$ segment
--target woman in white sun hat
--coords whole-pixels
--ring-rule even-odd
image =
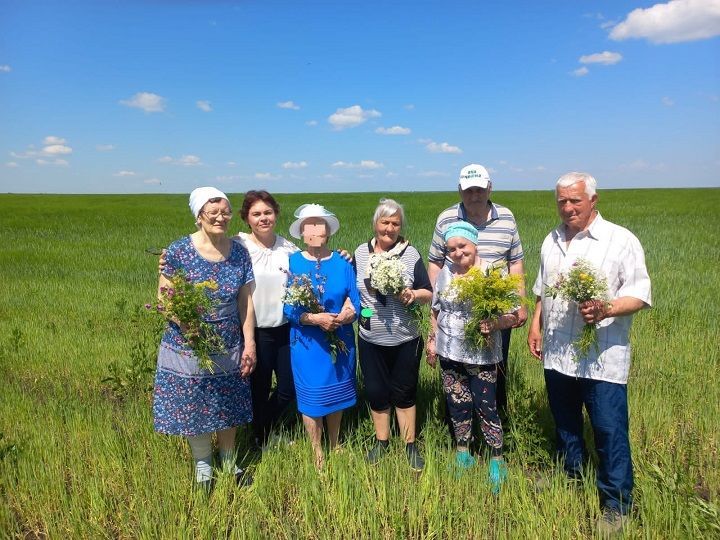
[[[320,306],[318,314],[287,297],[284,312],[290,323],[291,363],[296,389],[298,409],[301,414],[314,451],[316,467],[321,468],[325,462],[321,443],[324,419],[327,425],[330,450],[338,445],[340,424],[343,410],[356,404],[355,378],[356,374],[354,321],[359,310],[359,299],[353,267],[338,253],[327,248],[328,239],[339,230],[339,222],[335,215],[318,204],[304,204],[295,211],[296,220],[290,225],[290,233],[294,238],[303,239],[305,250],[289,257],[289,296],[293,291],[293,285],[305,280],[310,284]]]

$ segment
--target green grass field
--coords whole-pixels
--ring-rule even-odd
[[[438,373],[423,365],[419,395],[419,439],[428,464],[422,476],[411,475],[397,438],[390,457],[374,469],[362,461],[373,439],[372,421],[363,401],[346,415],[342,432],[343,452],[332,455],[324,474],[315,473],[308,442],[296,427],[274,450],[242,456],[255,473],[254,487],[237,491],[225,477],[208,500],[193,491],[189,449],[183,440],[153,433],[150,388],[159,324],[139,308],[155,295],[157,258],[147,252],[195,230],[185,196],[62,196],[2,195],[0,268],[0,535],[16,538],[592,538],[599,511],[591,468],[581,486],[568,487],[552,461],[553,429],[543,386],[541,365],[527,353],[525,328],[515,332],[511,346],[509,392],[511,422],[506,432],[510,478],[498,499],[490,494],[484,465],[458,480],[448,469],[453,450],[441,419],[442,399]],[[720,470],[718,462],[720,422],[720,244],[720,189],[689,190],[635,190],[599,192],[603,216],[632,230],[642,240],[653,285],[654,309],[637,314],[633,329],[634,360],[629,385],[632,448],[636,477],[636,512],[627,536],[634,538],[720,538]],[[379,194],[279,195],[283,210],[278,231],[286,233],[294,207],[305,202],[324,203],[340,217],[341,228],[331,245],[352,250],[371,235],[371,216]],[[557,222],[552,191],[540,192],[497,192],[493,200],[512,208],[517,218],[526,255],[527,284],[534,282],[541,240]],[[458,198],[454,193],[390,194],[406,206],[411,241],[426,255],[436,214]],[[239,447],[248,449],[248,433],[241,429]],[[534,477],[547,477],[545,489],[537,489]],[[243,225],[237,216],[229,228],[233,233]],[[237,209],[242,196],[230,197]]]

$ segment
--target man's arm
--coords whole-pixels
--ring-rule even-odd
[[[637,298],[630,296],[616,298],[609,302],[598,300],[591,300],[580,304],[579,311],[584,320],[588,324],[595,324],[607,318],[631,315],[644,308],[649,307],[647,303]]]
[[[542,304],[541,297],[537,295],[535,309],[528,333],[528,345],[531,354],[538,359],[542,360]]]
[[[428,266],[428,274],[430,282],[434,290],[438,276],[443,267],[442,263],[431,261],[429,261]]]
[[[510,275],[521,275],[521,282],[519,290],[519,294],[524,298],[526,293],[525,284],[524,267],[523,258],[509,263],[508,268]],[[528,311],[526,306],[523,304],[517,312],[518,319],[516,323],[511,327],[515,328],[522,327],[528,319]]]

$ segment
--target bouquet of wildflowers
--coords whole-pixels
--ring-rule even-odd
[[[160,288],[160,300],[156,305],[146,303],[145,307],[149,310],[153,309],[168,319],[177,323],[181,326],[183,335],[194,352],[199,359],[199,365],[201,369],[213,371],[214,362],[211,358],[211,354],[220,354],[226,352],[225,345],[222,338],[208,322],[204,320],[203,316],[211,311],[217,303],[208,296],[207,291],[215,291],[218,287],[217,283],[211,280],[194,283],[189,280],[183,271],[179,271],[170,278],[170,286]]]
[[[391,256],[386,253],[374,253],[370,255],[368,262],[371,287],[386,296],[398,294],[410,285],[405,279],[406,265],[395,256]],[[429,309],[423,309],[423,306],[414,302],[407,307],[420,333],[424,335],[430,330],[429,314]]]
[[[558,295],[565,300],[572,301],[578,304],[591,300],[607,301],[608,297],[607,282],[605,276],[588,261],[580,258],[573,264],[567,273],[559,274],[554,284],[546,287],[546,296],[558,297]],[[597,329],[595,324],[585,324],[579,338],[573,344],[582,356],[586,356],[592,346],[597,347]]]
[[[506,273],[504,266],[490,266],[484,271],[477,267],[470,268],[466,274],[453,278],[448,294],[455,300],[461,302],[467,302],[471,310],[470,318],[464,329],[466,343],[472,349],[478,350],[492,345],[491,338],[483,334],[480,330],[480,323],[485,320],[496,320],[500,315],[512,312],[519,308],[523,301],[519,291],[523,276]]]
[[[307,274],[301,274],[295,275],[287,272],[288,278],[283,303],[293,306],[299,306],[305,309],[310,313],[317,314],[325,311],[320,299],[324,291],[323,282],[319,283],[317,287],[313,286],[311,279]],[[330,349],[332,362],[335,363],[338,352],[348,353],[347,344],[333,331],[326,331],[325,333]]]
[[[384,253],[375,253],[370,255],[368,262],[371,287],[384,295],[388,296],[398,294],[406,287],[404,275],[406,268],[405,264],[396,257],[389,256]]]

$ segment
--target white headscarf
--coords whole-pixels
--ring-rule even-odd
[[[209,187],[200,187],[193,190],[190,195],[189,200],[189,205],[193,215],[197,218],[204,205],[211,199],[220,198],[227,200],[229,205],[229,199],[224,193],[216,188],[207,186]]]

